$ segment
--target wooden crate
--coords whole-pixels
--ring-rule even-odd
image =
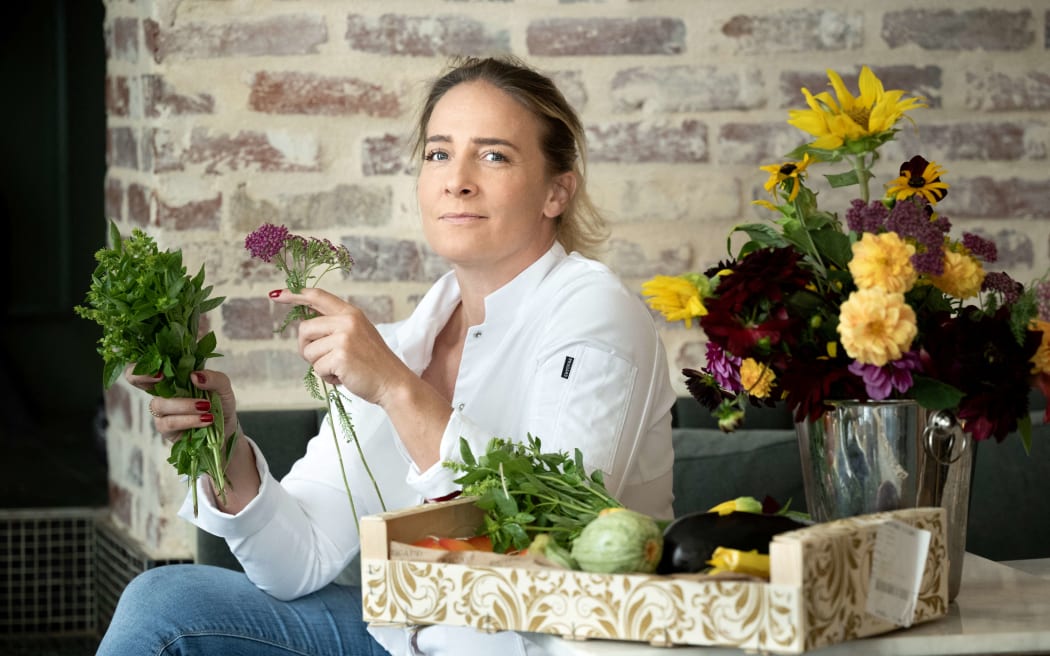
[[[469,497],[361,518],[364,620],[376,623],[409,625],[440,624],[469,626],[486,631],[511,630],[556,634],[574,639],[611,639],[646,642],[658,645],[721,645],[773,653],[793,654],[848,640],[887,632],[900,627],[865,611],[876,534],[881,524],[893,519],[931,532],[930,545],[912,624],[924,622],[946,615],[948,568],[945,514],[940,508],[906,509],[820,524],[777,536],[770,545],[771,577],[769,582],[674,577],[642,574],[609,575],[550,568],[525,569],[502,564],[487,566],[391,558],[391,542],[408,543],[429,535],[469,537],[481,523],[482,514]]]

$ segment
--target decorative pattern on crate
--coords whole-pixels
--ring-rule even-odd
[[[562,570],[527,570],[404,561],[367,561],[364,566],[365,618],[409,624],[453,624],[493,631],[507,629],[556,634],[576,639],[603,638],[650,642],[654,644],[726,644],[749,648],[789,650],[801,642],[797,629],[799,601],[797,588],[742,581],[704,582],[640,575],[602,575]]]
[[[607,638],[665,645],[679,644],[731,646],[750,650],[789,654],[894,630],[897,626],[866,613],[867,590],[878,525],[892,518],[932,532],[931,542],[913,622],[920,623],[945,615],[947,608],[947,558],[945,516],[939,509],[909,509],[821,524],[776,537],[771,548],[774,556],[773,583],[640,575],[605,575],[554,569],[529,569],[363,558],[364,618],[369,621],[407,625],[438,624],[469,626],[485,631],[514,630],[556,634],[575,639]],[[778,567],[790,573],[778,578]]]
[[[778,537],[774,544],[796,543],[801,546],[802,554],[806,650],[890,631],[900,627],[866,613],[868,580],[870,576],[878,524],[892,518],[929,531],[931,539],[913,621],[917,624],[941,617],[947,613],[948,566],[946,515],[926,509],[907,509],[826,523]]]

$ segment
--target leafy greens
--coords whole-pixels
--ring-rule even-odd
[[[514,442],[500,438],[490,440],[483,455],[476,457],[465,439],[460,438],[461,462],[445,461],[444,466],[464,474],[455,480],[462,486],[463,494],[478,497],[476,505],[486,512],[482,532],[492,540],[494,551],[503,552],[526,549],[536,534],[547,533],[560,546],[568,549],[583,528],[605,508],[622,506],[605,488],[601,471],[596,470],[589,475],[585,471],[581,452],[576,448],[573,457],[563,452],[543,453],[540,439],[529,434],[526,443]]]
[[[173,443],[168,461],[175,466],[178,473],[189,477],[195,514],[197,510],[196,480],[202,472],[210,475],[220,498],[225,498],[225,465],[237,434],[224,441],[222,407],[218,398],[196,388],[190,381],[191,374],[202,368],[207,359],[218,357],[215,334],[209,331],[198,339],[201,315],[222,304],[224,297],[210,297],[212,286],[204,287],[204,266],[191,278],[183,265],[181,251],[160,251],[153,239],[141,230],[135,229],[130,237],[124,239],[111,221],[109,235],[110,247],[98,250],[94,256],[98,264],[93,274],[85,305],[73,308],[78,315],[99,324],[104,331],[97,350],[104,360],[103,383],[107,389],[118,380],[128,366],[134,364],[134,374],[163,374],[151,393],[165,398],[178,397],[209,398],[215,420],[210,426],[189,430]]]

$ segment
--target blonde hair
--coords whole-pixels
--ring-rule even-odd
[[[449,70],[432,83],[419,115],[413,154],[422,157],[427,127],[435,106],[446,93],[459,84],[476,81],[484,81],[505,92],[536,116],[545,130],[540,141],[550,176],[573,171],[577,180],[575,193],[560,216],[555,219],[556,238],[568,252],[576,251],[587,257],[596,258],[608,235],[607,224],[590,199],[585,185],[586,153],[585,132],[577,114],[551,79],[539,73],[514,56],[505,56],[498,58],[457,57],[450,64]]]

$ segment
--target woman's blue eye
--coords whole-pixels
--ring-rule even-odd
[[[503,162],[507,161],[506,156],[499,152],[495,151],[489,151],[483,155],[483,159],[494,162]]]
[[[447,153],[440,151],[432,151],[424,155],[424,160],[429,161],[444,161],[448,159]]]

